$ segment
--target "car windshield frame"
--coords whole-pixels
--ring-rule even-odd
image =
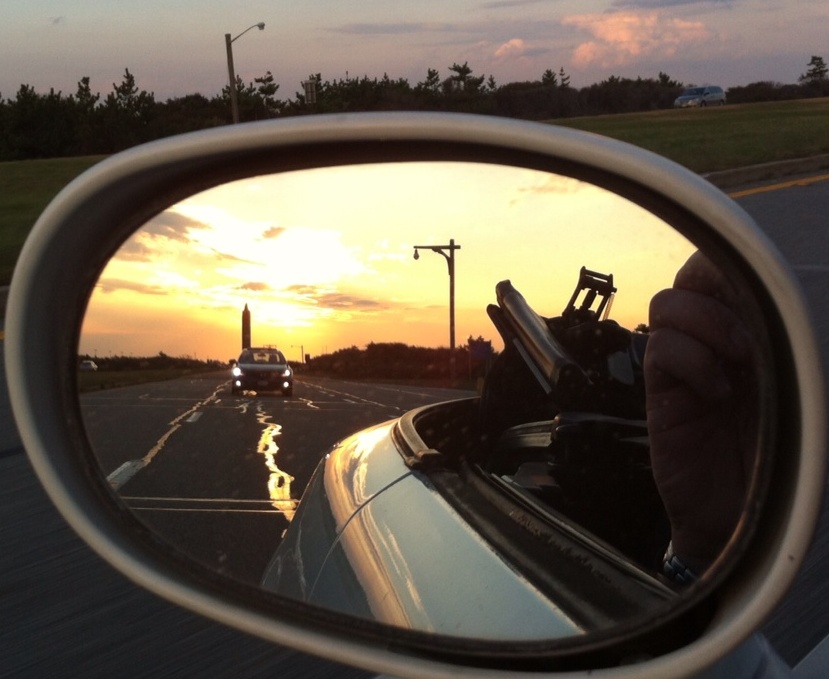
[[[287,361],[281,351],[275,349],[257,348],[251,348],[243,351],[240,356],[238,362],[240,364],[266,365],[283,364],[287,364]]]

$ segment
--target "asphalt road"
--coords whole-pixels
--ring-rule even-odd
[[[786,180],[788,187],[764,192],[761,187],[749,195],[739,195],[735,198],[755,219],[771,238],[794,270],[802,285],[821,344],[825,379],[829,382],[829,248],[829,175],[825,173],[809,177],[791,177]],[[823,513],[807,560],[794,586],[765,628],[765,633],[789,664],[798,663],[829,631],[829,500],[825,494]]]
[[[173,677],[334,677],[365,676],[360,672],[269,644],[194,616],[133,586],[91,552],[67,527],[42,493],[22,451],[9,414],[4,374],[0,386],[0,591],[0,677],[94,677],[133,676]],[[826,216],[829,212],[829,180],[811,182],[805,177],[803,183],[768,191],[762,190],[737,198],[781,249],[802,283],[822,341],[824,357],[829,357],[829,244]],[[798,662],[829,630],[829,577],[825,566],[829,552],[829,506],[828,502],[810,554],[792,591],[765,628],[765,633],[788,663]],[[144,469],[123,489],[140,480]]]
[[[376,385],[331,379],[297,377],[292,398],[273,393],[231,395],[227,372],[83,394],[81,404],[85,427],[104,476],[138,517],[173,546],[217,571],[240,580],[258,584],[320,459],[340,440],[353,433],[398,416],[418,406],[464,396],[456,390],[408,386]]]

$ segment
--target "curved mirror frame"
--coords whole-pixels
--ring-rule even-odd
[[[78,378],[84,427],[107,482],[121,500],[158,538],[216,573],[327,609],[416,631],[480,640],[539,641],[613,632],[670,607],[719,557],[746,512],[764,444],[757,438],[775,422],[744,422],[775,410],[768,406],[770,353],[755,302],[738,275],[697,269],[695,280],[667,293],[666,322],[653,305],[680,281],[697,247],[657,216],[605,189],[568,176],[508,165],[422,161],[333,166],[254,177],[217,186],[168,207],[135,232],[107,263],[89,299],[78,344]],[[463,418],[455,407],[432,406],[411,428],[413,440],[367,429],[432,403],[472,400]],[[666,574],[666,550],[678,541],[683,574]],[[661,408],[670,411],[657,419],[662,444],[649,445],[649,421]],[[426,446],[439,472],[406,456]],[[716,334],[739,335],[743,363]],[[646,387],[657,373],[670,376],[668,388],[651,394]],[[487,526],[492,514],[522,519],[495,531]],[[316,468],[318,480],[309,490],[298,526],[290,526]],[[451,427],[465,435],[435,439],[432,431]],[[527,522],[546,537],[533,545]],[[705,463],[681,462],[705,449]],[[690,379],[714,362],[718,372]],[[659,354],[662,363],[648,371],[648,359]],[[651,342],[649,323],[661,326]]]
[[[422,162],[332,167],[255,177],[200,192],[155,216],[121,246],[99,277],[87,307],[79,343],[79,384],[84,425],[106,480],[138,517],[170,544],[222,574],[355,615],[452,636],[524,640],[562,637],[624,622],[673,595],[657,577],[670,535],[649,469],[642,365],[651,297],[670,285],[696,248],[658,218],[606,190],[565,176],[494,164]],[[362,534],[362,540],[384,543],[372,565],[341,566],[362,581],[359,597],[389,600],[371,581],[388,582],[397,606],[378,603],[365,609],[347,600],[279,581],[277,548],[318,462],[341,440],[425,404],[476,397],[485,398],[464,426],[470,437],[438,450],[451,465],[467,456],[508,493],[519,492],[583,534],[580,540],[603,543],[612,565],[603,565],[620,583],[631,574],[642,585],[619,610],[588,614],[571,602],[571,614],[562,614],[553,594],[527,576],[511,577],[518,564],[492,537],[488,543],[437,495],[384,511],[381,526]],[[545,384],[504,385],[489,376],[514,348],[486,314],[502,279],[510,279],[550,319],[596,295],[595,281],[608,282],[595,329],[620,329],[622,348],[606,349],[605,365],[584,366],[619,392],[612,403],[586,402],[579,407],[600,417],[628,416],[636,449],[607,451],[607,459],[567,463],[562,443],[551,454],[553,419],[565,410]],[[517,424],[546,428],[546,443],[510,455],[484,442],[497,434],[489,428],[474,432],[478,418],[494,421],[508,416]],[[293,557],[303,564],[302,584],[313,577],[312,554],[344,541],[354,528],[335,538],[310,522],[303,532],[319,531],[319,544]],[[465,608],[483,581],[491,592],[489,612]],[[573,339],[572,346],[584,362],[591,350],[588,339]],[[325,495],[353,492],[361,473]],[[562,478],[596,474],[594,484],[562,482]],[[606,543],[622,531],[632,535],[621,547]],[[475,582],[460,575],[470,567],[479,572]],[[398,476],[409,473],[397,451]],[[420,529],[423,525],[444,527],[441,535]],[[550,497],[564,483],[564,502]],[[396,505],[385,496],[370,506]],[[507,358],[514,373],[528,369]],[[241,350],[228,367],[222,357]],[[592,530],[583,526],[589,504]],[[537,555],[535,569],[544,569],[544,557]]]

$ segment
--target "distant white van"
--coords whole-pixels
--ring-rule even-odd
[[[704,107],[710,105],[725,105],[726,101],[726,97],[722,88],[718,86],[706,86],[686,89],[674,102],[673,106],[677,108],[692,107]]]

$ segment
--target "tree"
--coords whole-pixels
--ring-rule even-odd
[[[134,75],[126,68],[121,84],[113,84],[113,91],[107,95],[101,108],[101,125],[99,129],[103,153],[115,152],[149,140],[149,126],[155,110],[154,94],[138,89]]]
[[[97,150],[98,138],[97,128],[99,93],[93,94],[90,87],[90,78],[86,75],[78,83],[76,94],[69,98],[74,105],[75,117],[75,135],[76,139],[74,153],[85,155],[93,153]]]
[[[86,76],[79,81],[76,93],[74,99],[79,110],[88,115],[91,114],[97,105],[101,95],[98,93],[92,94],[90,86],[90,78]]]
[[[131,119],[143,119],[154,106],[154,94],[138,89],[134,75],[130,73],[129,69],[125,69],[125,73],[121,84],[113,84],[113,92],[109,94],[104,102],[104,106],[118,110]]]
[[[274,77],[270,71],[267,71],[265,75],[253,80],[258,86],[256,89],[256,96],[258,97],[260,106],[264,113],[264,117],[272,117],[282,108],[282,102],[276,99],[276,94],[280,86],[274,82]]]
[[[472,71],[471,67],[468,66],[468,61],[461,65],[455,63],[448,69],[456,75],[450,76],[450,81],[455,85],[452,89],[459,90],[465,90]]]
[[[802,74],[799,78],[799,82],[804,83],[820,83],[826,80],[829,73],[829,68],[822,57],[813,55],[808,65],[809,67],[806,73]]]
[[[681,89],[683,86],[681,82],[673,80],[672,78],[665,73],[660,71],[658,75],[658,82],[661,87],[673,89]]]
[[[47,95],[40,95],[31,86],[23,84],[18,91],[15,100],[4,102],[0,119],[0,158],[7,160],[59,157],[75,154],[76,124],[75,105],[72,97],[63,97],[62,93],[51,88]]]
[[[416,94],[436,95],[440,94],[440,78],[438,70],[430,68],[428,68],[425,80],[417,84],[414,89]]]
[[[542,75],[541,81],[543,85],[551,87],[556,87],[558,84],[558,80],[556,75],[551,69],[547,69]]]
[[[227,124],[229,119],[229,103],[217,95],[210,99],[198,93],[170,99],[157,107],[158,111],[153,129],[154,138],[163,137]]]

